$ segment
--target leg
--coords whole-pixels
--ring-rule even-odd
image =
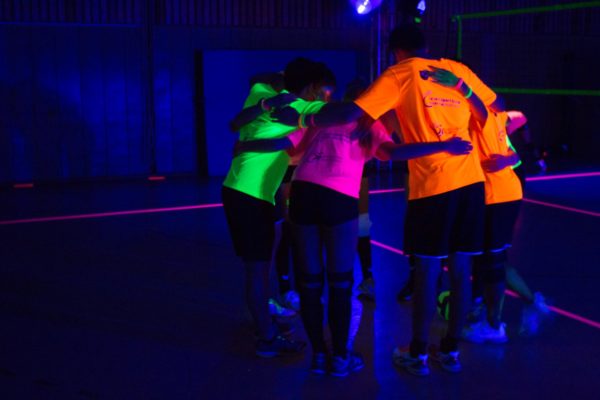
[[[445,353],[457,351],[459,339],[464,325],[464,321],[471,302],[471,284],[470,280],[471,262],[471,256],[459,253],[450,254],[449,261],[449,272],[451,292],[449,305],[450,309],[450,315],[447,334],[441,343],[440,348],[441,352]]]
[[[246,261],[246,276],[245,283],[247,304],[261,339],[269,341],[275,336],[275,330],[269,310],[268,304],[270,289],[270,261]]]
[[[294,244],[297,248],[298,256],[298,267],[301,275],[300,284],[301,312],[302,321],[312,346],[314,353],[326,353],[326,347],[323,332],[323,306],[321,302],[321,298],[323,291],[323,273],[321,261],[321,249],[319,229],[317,225],[299,225],[293,224],[293,232]]]
[[[421,257],[416,257],[415,278],[415,285],[413,297],[412,330],[412,340],[410,346],[410,353],[412,357],[426,354],[429,334],[431,323],[436,307],[436,287],[441,268],[441,262],[439,258]]]
[[[530,289],[527,284],[513,266],[507,265],[506,268],[506,283],[509,288],[517,293],[523,300],[529,304],[532,304],[534,301],[534,295]]]
[[[358,220],[354,219],[344,223],[330,227],[322,227],[324,245],[326,249],[327,267],[329,282],[329,306],[328,313],[334,356],[346,358],[351,315],[351,302],[354,262],[358,228]]]
[[[487,321],[493,328],[498,329],[501,322],[501,313],[504,300],[504,296],[506,277],[504,265],[505,255],[505,251],[493,253],[486,253],[483,255],[482,270],[482,278],[484,282],[484,300],[487,310]]]

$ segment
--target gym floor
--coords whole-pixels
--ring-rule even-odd
[[[313,376],[308,371],[310,352],[291,358],[260,360],[253,355],[252,327],[243,301],[243,269],[240,261],[234,256],[220,202],[220,179],[202,180],[182,178],[151,182],[101,183],[2,190],[0,196],[0,399],[321,399],[326,398],[395,399],[468,399],[595,398],[600,390],[598,371],[600,354],[600,309],[597,291],[600,281],[600,171],[582,176],[567,174],[529,179],[519,225],[509,257],[533,290],[542,292],[554,309],[536,338],[521,338],[517,334],[523,302],[508,296],[504,315],[510,339],[506,345],[461,344],[464,371],[454,376],[434,367],[429,377],[419,379],[393,367],[391,360],[392,349],[410,339],[410,303],[398,303],[395,296],[408,277],[407,259],[400,254],[405,197],[398,184],[393,177],[372,178],[371,211],[376,302],[362,302],[361,323],[354,347],[364,355],[367,368],[344,379]],[[437,318],[432,334],[433,341],[444,328],[443,322]],[[294,337],[306,339],[299,320]],[[361,280],[357,261],[356,282]]]

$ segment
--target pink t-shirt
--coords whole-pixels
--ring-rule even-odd
[[[305,133],[298,131],[292,133],[288,137],[295,146],[302,146],[302,143],[309,143],[303,157],[295,171],[292,180],[309,182],[323,186],[355,198],[359,198],[360,183],[365,162],[372,158],[381,144],[392,141],[391,137],[381,122],[376,121],[371,128],[371,145],[368,149],[361,146],[358,139],[352,135],[358,123],[354,122],[348,124],[316,130],[310,129]]]

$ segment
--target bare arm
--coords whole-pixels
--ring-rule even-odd
[[[447,152],[453,155],[465,155],[470,153],[473,147],[471,143],[458,138],[453,138],[449,140],[441,142],[418,143],[406,144],[397,144],[390,142],[383,143],[376,151],[376,157],[382,160],[407,160],[430,155],[442,152]]]
[[[230,122],[229,127],[232,132],[237,132],[244,126],[250,123],[264,113],[269,111],[277,107],[282,107],[286,106],[298,98],[290,93],[281,93],[276,96],[264,99],[258,102],[256,105],[248,107],[239,112]]]
[[[432,66],[429,67],[434,70],[429,74],[433,81],[443,86],[456,88],[467,100],[473,117],[484,127],[488,115],[487,108],[480,98],[471,89],[464,81],[457,89],[456,87],[459,82],[459,78],[450,71]]]
[[[365,115],[365,112],[353,102],[345,102],[341,103],[329,103],[323,106],[318,113],[307,115],[304,122],[310,127],[328,127],[338,125],[342,125],[356,120]],[[283,124],[291,126],[297,126],[299,119],[299,113],[294,109],[290,107],[275,110],[272,114],[274,120]]]

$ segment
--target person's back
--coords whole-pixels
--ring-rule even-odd
[[[447,59],[432,59],[417,57],[411,57],[388,68],[379,79],[389,83],[372,87],[356,101],[359,106],[373,110],[374,104],[368,104],[370,100],[381,95],[380,90],[386,90],[395,100],[393,105],[406,143],[417,143],[442,141],[454,137],[459,137],[464,140],[469,140],[469,124],[471,113],[468,101],[455,88],[442,86],[429,79],[433,67],[449,70],[462,77],[465,83],[471,87],[480,97],[493,100],[495,95],[463,64]],[[411,200],[439,194],[484,180],[477,155],[473,153],[466,156],[457,157],[444,153],[409,160],[409,183]],[[389,108],[389,102],[385,106]]]

